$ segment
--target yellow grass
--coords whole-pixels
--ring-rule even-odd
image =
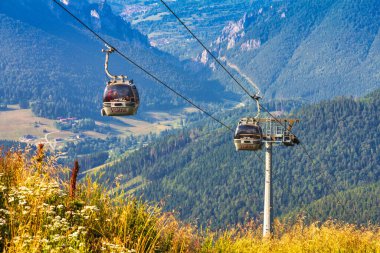
[[[223,231],[208,231],[200,232],[196,227],[179,222],[171,213],[165,213],[155,206],[151,206],[139,200],[121,193],[110,196],[109,190],[92,181],[89,177],[78,185],[75,198],[69,197],[69,177],[68,170],[57,166],[54,157],[45,158],[43,154],[30,156],[28,149],[26,152],[12,151],[0,156],[0,250],[4,252],[164,252],[225,252],[229,253],[270,252],[380,252],[380,231],[378,226],[360,227],[344,223],[329,221],[322,224],[316,223],[307,226],[300,220],[294,226],[275,221],[275,234],[270,238],[262,238],[262,227],[253,223]],[[131,183],[140,182],[143,178],[135,178]]]

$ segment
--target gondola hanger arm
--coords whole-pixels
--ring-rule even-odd
[[[113,75],[110,73],[108,68],[109,62],[109,55],[117,50],[114,49],[114,48],[106,44],[107,49],[101,49],[103,50],[101,51],[106,53],[105,65],[105,71],[108,77],[112,79],[113,80],[121,79],[124,82],[125,79],[127,79],[127,76],[121,75],[122,76]]]

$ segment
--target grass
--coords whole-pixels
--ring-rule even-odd
[[[69,196],[69,169],[58,166],[53,156],[45,158],[43,152],[33,155],[29,150],[21,151],[6,151],[0,150],[0,167],[0,247],[3,252],[197,252],[211,253],[216,252],[365,252],[380,252],[380,231],[378,226],[359,227],[335,221],[329,221],[322,224],[316,223],[306,226],[301,219],[293,226],[276,220],[274,236],[270,238],[262,238],[262,228],[259,224],[251,223],[221,231],[202,230],[190,225],[182,223],[175,218],[172,213],[164,213],[156,206],[152,206],[138,199],[128,196],[122,192],[107,189],[88,178],[78,184],[75,197]],[[136,178],[136,182],[142,179]]]

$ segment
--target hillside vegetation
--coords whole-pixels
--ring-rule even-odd
[[[380,229],[374,226],[358,228],[347,224],[332,222],[321,224],[316,223],[308,227],[303,225],[302,220],[293,226],[276,222],[276,232],[272,239],[261,237],[261,227],[253,223],[246,226],[218,232],[200,232],[194,227],[180,223],[169,213],[163,213],[157,207],[153,207],[133,198],[115,194],[107,194],[106,189],[88,178],[75,188],[68,178],[68,170],[56,166],[53,157],[45,158],[41,147],[33,157],[28,151],[8,152],[0,152],[0,175],[0,247],[3,252],[135,252],[143,253],[150,252],[305,252],[358,251],[375,252],[380,250]]]
[[[102,182],[112,181],[116,177],[121,177],[121,182],[126,182],[140,175],[149,182],[139,193],[147,200],[164,201],[166,210],[176,210],[181,218],[205,225],[211,222],[212,226],[221,227],[228,224],[242,223],[249,217],[261,218],[263,198],[264,166],[255,154],[247,152],[236,152],[233,145],[231,133],[221,129],[212,130],[216,127],[208,121],[202,121],[197,125],[190,125],[190,130],[185,130],[175,135],[164,136],[149,146],[130,155],[102,171]],[[274,206],[275,216],[281,216],[305,206],[321,198],[358,187],[363,187],[380,181],[380,147],[379,90],[362,99],[346,98],[339,98],[304,107],[292,116],[301,120],[300,124],[295,126],[294,130],[305,146],[312,159],[306,155],[302,147],[275,147],[273,160],[274,166]],[[356,209],[348,221],[363,223],[378,221],[380,204],[377,196],[362,190],[362,194],[354,194],[344,202],[346,210]],[[341,202],[324,205],[313,212],[318,213],[317,220],[331,216],[342,220],[348,217],[342,208],[336,208]],[[237,122],[239,116],[251,115],[246,108],[215,115],[231,125]],[[365,211],[373,203],[373,212]],[[262,152],[258,152],[257,156],[264,157]]]
[[[379,208],[380,204],[380,182],[376,183],[357,187],[335,194],[331,194],[311,203],[311,204],[300,210],[300,208],[286,216],[295,217],[300,212],[304,212],[309,221],[316,220],[327,220],[332,216],[353,224],[366,224],[369,220],[374,224],[380,224],[380,212]]]

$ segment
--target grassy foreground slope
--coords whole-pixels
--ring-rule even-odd
[[[379,227],[356,228],[351,225],[328,222],[324,224],[315,224],[305,227],[301,221],[292,227],[277,222],[275,234],[272,239],[261,237],[261,227],[254,224],[217,233],[207,232],[198,232],[195,227],[180,224],[170,213],[162,213],[157,207],[152,207],[133,198],[122,198],[118,195],[109,196],[103,187],[89,179],[77,186],[75,197],[67,195],[74,182],[68,183],[68,170],[55,166],[54,158],[45,159],[42,151],[33,156],[27,153],[17,152],[5,152],[0,158],[0,251],[5,252],[306,252],[357,251],[376,252],[380,250],[380,232]]]

